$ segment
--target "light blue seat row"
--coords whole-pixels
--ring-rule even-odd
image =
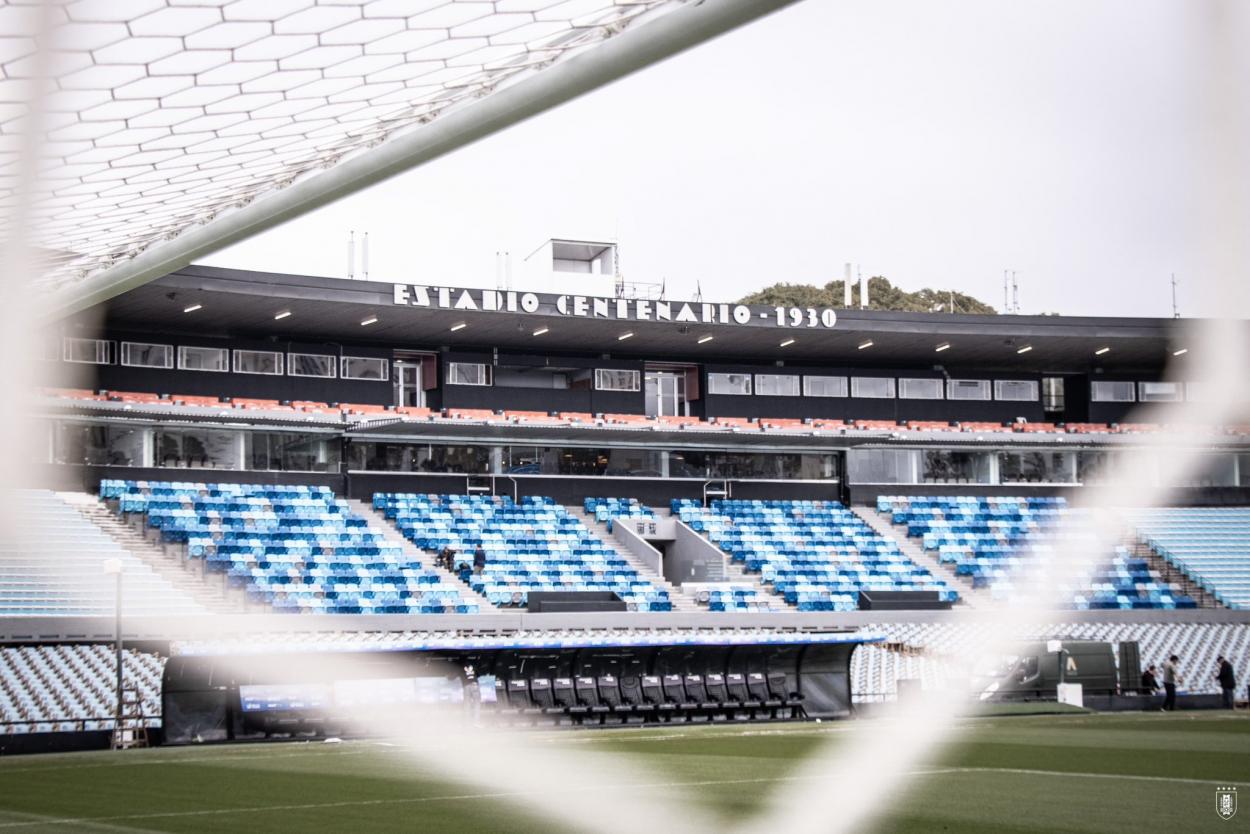
[[[503,607],[526,605],[530,591],[607,591],[617,594],[632,611],[671,611],[672,604],[666,592],[638,574],[633,566],[551,498],[530,496],[518,502],[502,496],[380,493],[374,495],[373,506],[394,522],[400,532],[422,549],[437,554],[449,549],[454,552],[453,565],[474,590],[484,595],[491,604]],[[486,562],[481,572],[473,573],[474,554],[480,545]]]
[[[224,573],[229,583],[244,589],[250,602],[271,606],[278,611],[326,613],[475,613],[480,606],[463,588],[407,557],[402,546],[387,539],[326,487],[102,480],[101,496],[116,501],[121,512],[142,514],[145,525],[159,532],[163,541],[186,544],[188,558],[202,560],[208,571]]]

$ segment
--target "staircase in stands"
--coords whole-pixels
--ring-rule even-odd
[[[923,567],[936,577],[948,580],[959,591],[960,601],[956,603],[956,607],[965,606],[975,609],[993,607],[993,601],[986,590],[974,588],[969,578],[957,575],[955,571],[924,550],[915,540],[908,536],[905,529],[893,525],[890,519],[878,512],[872,506],[850,506],[851,511],[861,519],[878,534],[897,543],[900,549],[912,562]]]
[[[582,507],[571,506],[566,508],[569,514],[579,520],[590,532],[618,554],[636,570],[641,577],[667,593],[672,603],[674,611],[693,613],[704,611],[693,599],[641,561],[627,548],[620,544],[614,536],[608,532],[606,524],[598,521],[593,514],[586,513]]]
[[[443,579],[454,584],[466,600],[476,602],[480,607],[480,612],[490,612],[496,608],[484,597],[472,589],[456,574],[436,565],[433,555],[422,550],[400,532],[391,521],[382,516],[370,503],[356,499],[345,499],[353,513],[366,519],[371,529],[382,536],[388,541],[401,547],[406,558],[437,574]]]
[[[1138,541],[1135,534],[1130,533],[1123,539],[1123,544],[1134,557],[1146,560],[1152,569],[1166,581],[1173,584],[1195,601],[1199,608],[1216,609],[1224,607],[1218,600],[1190,578],[1188,574],[1161,555],[1148,544]]]
[[[141,526],[127,522],[122,516],[114,512],[95,495],[78,492],[58,492],[58,496],[127,551],[144,562],[171,585],[187,594],[213,613],[230,614],[242,613],[246,610],[243,595],[228,591],[224,586],[224,578],[218,577],[210,580],[202,572],[202,565],[172,550],[168,550],[158,542],[146,536]]]

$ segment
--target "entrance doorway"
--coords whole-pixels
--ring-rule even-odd
[[[684,374],[664,371],[647,371],[645,379],[645,409],[648,417],[665,416],[688,416],[688,404],[686,398]]]

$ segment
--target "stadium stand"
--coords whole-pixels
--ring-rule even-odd
[[[107,479],[100,483],[101,498],[116,502],[119,513],[141,515],[146,527],[156,530],[164,542],[185,545],[188,558],[202,560],[206,570],[226,574],[230,582],[244,589],[250,601],[269,605],[276,611],[351,614],[475,613],[480,606],[435,572],[405,558],[402,549],[371,528],[367,519],[350,511],[346,503],[325,487],[132,481]]]
[[[920,540],[925,550],[935,552],[942,563],[952,566],[957,576],[969,578],[975,588],[987,588],[996,599],[1010,601],[1019,589],[1038,576],[1040,557],[1055,560],[1095,539],[1083,516],[1067,507],[1064,497],[988,497],[966,496],[929,497],[881,496],[876,508],[906,530],[907,535]],[[1056,572],[1067,604],[1076,609],[1173,609],[1198,607],[1193,599],[1162,579],[1146,560],[1133,558],[1124,547],[1117,547],[1104,563],[1092,570],[1059,566]]]
[[[15,533],[0,542],[0,616],[112,615],[116,605],[115,579],[103,573],[106,560],[120,560],[124,577],[122,606],[128,615],[147,615],[205,613],[205,609],[103,533],[53,492],[32,489],[15,491],[8,502]]]
[[[1138,538],[1227,607],[1237,609],[1250,609],[1250,508],[1156,508],[1134,514]]]
[[[671,512],[728,554],[734,563],[742,563],[748,572],[760,574],[761,580],[801,611],[849,611],[858,609],[860,591],[935,591],[944,601],[955,601],[959,595],[945,583],[906,558],[895,543],[878,535],[859,518],[838,502],[717,500],[708,509],[689,499],[673,500]]]
[[[642,504],[635,498],[600,497],[594,498],[587,497],[583,503],[583,509],[586,514],[601,523],[605,524],[609,532],[612,532],[613,519],[622,517],[629,518],[655,518],[655,513],[651,508]]]
[[[377,493],[372,506],[394,522],[399,530],[423,550],[436,553],[450,546],[457,554],[457,566],[472,588],[497,606],[525,606],[530,591],[611,591],[634,611],[669,611],[673,605],[667,592],[643,577],[628,561],[597,537],[563,507],[547,497],[525,497],[519,504],[508,497],[472,495],[420,495],[400,493]],[[471,575],[472,555],[480,543],[487,557],[485,569],[478,575]]]
[[[71,732],[114,729],[116,713],[116,667],[113,647],[101,644],[0,647],[0,733],[9,735],[42,732]],[[151,728],[161,726],[161,680],[165,659],[155,654],[126,650],[124,654],[124,687],[138,691],[144,726]]]

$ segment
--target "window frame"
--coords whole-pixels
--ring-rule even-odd
[[[641,371],[633,369],[596,368],[594,375],[595,391],[622,392],[635,393],[641,391]],[[631,375],[632,381],[632,387],[620,387],[615,385],[605,384],[613,375],[626,375]]]
[[[897,399],[938,401],[945,399],[943,380],[935,377],[910,377],[897,379],[896,383]],[[908,383],[931,383],[935,385],[936,396],[909,394],[905,389]]]
[[[993,395],[991,380],[983,379],[953,379],[947,379],[946,392],[946,399],[950,401],[975,402],[985,402],[992,401]],[[970,397],[966,396],[955,396],[955,391],[970,391],[975,390],[982,392],[983,396]],[[975,382],[975,386],[968,384]]]
[[[109,365],[113,364],[115,349],[113,340],[82,337],[64,336],[62,340],[62,361],[75,364],[102,365]],[[100,344],[105,346],[105,361],[79,359],[71,358],[70,354],[71,344],[83,344],[90,343],[95,345],[98,351]]]
[[[491,366],[487,363],[458,362],[448,361],[446,367],[446,376],[444,381],[445,385],[453,385],[471,387],[493,387],[493,376],[491,372]],[[482,368],[482,382],[464,382],[455,380],[452,375],[459,366]]]
[[[1034,380],[1001,379],[993,381],[993,396],[996,401],[1011,402],[1028,402],[1035,403],[1040,400],[1040,383]],[[1031,396],[1025,397],[1011,397],[1003,396],[1003,388],[1005,384],[1030,386]]]
[[[802,386],[800,374],[764,374],[756,373],[752,384],[754,396],[797,397],[801,395]],[[775,391],[771,392],[761,391],[761,380],[792,380],[794,390],[786,392]]]
[[[173,369],[175,365],[175,353],[173,345],[168,344],[124,341],[119,345],[119,364],[124,367],[148,368],[153,369]],[[130,347],[153,348],[164,348],[166,352],[166,364],[145,364],[129,361]]]
[[[338,362],[334,361],[338,358],[332,354],[320,354],[288,351],[286,363],[286,375],[301,378],[334,379],[338,378]],[[328,360],[330,374],[311,374],[296,372],[294,358],[311,358]]]
[[[897,399],[897,386],[895,377],[852,376],[850,380],[850,397],[860,399]],[[861,383],[881,381],[887,383],[888,393],[880,395],[861,392]]]
[[[231,353],[232,368],[234,373],[251,375],[280,376],[284,375],[285,365],[283,352],[249,349],[233,349]],[[253,370],[246,370],[240,367],[240,356],[249,354],[256,356],[269,356],[275,361],[275,369],[271,371]]]
[[[1136,389],[1136,382],[1120,380],[1090,380],[1090,403],[1126,403],[1137,402]],[[1098,392],[1101,386],[1128,386],[1129,398],[1123,398],[1100,396]]]
[[[231,360],[230,350],[225,348],[197,345],[179,345],[177,352],[178,369],[193,372],[229,373]],[[224,367],[216,368],[200,368],[188,367],[185,360],[187,351],[214,351],[222,358]]]
[[[849,378],[844,375],[804,375],[803,380],[803,396],[807,397],[830,398],[845,398],[849,396]],[[840,382],[840,393],[814,393],[810,381],[818,381],[825,382],[836,381]]]
[[[1185,398],[1185,386],[1182,382],[1170,381],[1137,381],[1137,394],[1138,402],[1150,403],[1182,402]],[[1170,388],[1172,393],[1170,397],[1159,398],[1147,395],[1146,386],[1162,386]]]
[[[747,373],[709,372],[707,376],[708,380],[708,394],[718,396],[751,396],[754,392],[753,374]],[[728,384],[730,379],[737,377],[744,381],[746,390],[716,390],[717,381]]]
[[[351,356],[344,355],[339,357],[339,378],[346,380],[370,382],[389,382],[389,360],[381,357]],[[368,377],[354,376],[347,373],[348,362],[355,360],[380,363],[381,377]]]

